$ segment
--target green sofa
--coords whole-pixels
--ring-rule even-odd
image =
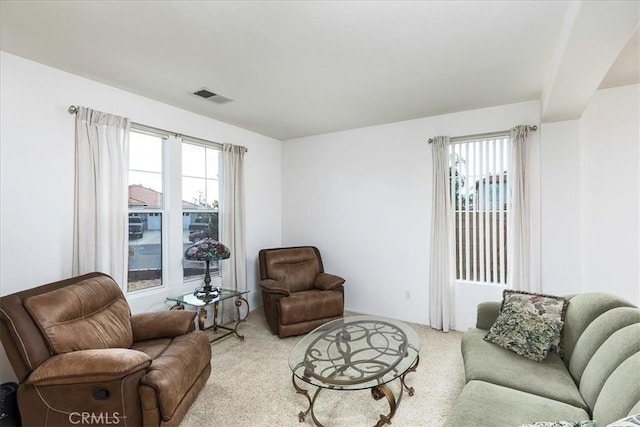
[[[444,427],[498,427],[505,426],[514,427],[534,422],[595,420],[598,427],[602,427],[627,416],[640,413],[640,309],[618,297],[602,293],[586,293],[567,297],[570,301],[567,307],[563,332],[565,353],[563,357],[551,352],[543,362],[532,361],[484,340],[484,336],[492,326],[500,311],[500,302],[486,302],[478,305],[477,326],[465,332],[461,345],[464,363],[466,384],[445,423]]]

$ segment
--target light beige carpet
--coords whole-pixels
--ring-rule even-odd
[[[307,399],[293,388],[288,361],[290,350],[302,337],[280,339],[269,331],[261,308],[251,312],[246,322],[240,324],[239,333],[246,336],[244,342],[230,336],[212,345],[212,373],[207,383],[182,422],[181,427],[199,426],[234,427],[258,427],[263,426],[302,427],[315,425],[309,416],[303,424],[298,421],[298,413],[308,407]],[[441,333],[423,325],[411,324],[421,338],[420,363],[416,372],[407,374],[406,385],[415,387],[415,394],[411,397],[405,392],[392,422],[394,426],[422,427],[429,426],[437,427],[442,425],[461,390],[464,382],[460,343],[462,334],[458,332]],[[322,390],[319,394],[314,407],[315,416],[325,427],[372,426],[378,421],[380,414],[388,414],[389,408],[385,398],[375,402],[369,390],[355,391]],[[397,396],[399,388],[399,381],[395,381],[389,385]],[[316,387],[298,382],[312,394]]]

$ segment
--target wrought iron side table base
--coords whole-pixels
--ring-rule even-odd
[[[233,323],[233,321],[226,324],[218,324],[217,321],[219,309],[219,302],[213,302],[213,323],[211,326],[205,327],[205,320],[207,317],[207,313],[206,306],[200,307],[198,313],[198,326],[199,330],[204,331],[212,330],[213,332],[217,332],[219,328],[228,331],[220,335],[210,339],[210,343],[218,341],[232,334],[235,334],[237,338],[243,341],[245,337],[238,333],[238,325],[247,319],[249,312],[249,305],[247,299],[241,297],[237,297],[235,303],[238,312],[237,319],[233,328],[226,326],[227,325]],[[172,310],[184,310],[185,308],[184,304],[178,302],[169,309]],[[244,316],[240,318],[240,308],[244,302],[246,306],[246,312]]]
[[[381,427],[387,424],[391,424],[391,421],[401,401],[405,389],[410,396],[414,396],[415,389],[406,385],[405,378],[408,373],[416,371],[419,363],[419,355],[415,361],[399,378],[401,385],[397,400],[391,390],[384,383],[370,389],[373,399],[377,401],[383,398],[387,400],[390,410],[388,414],[380,414],[380,418],[374,427]],[[322,388],[317,387],[312,399],[307,390],[300,387],[296,382],[296,375],[292,374],[292,381],[293,385],[296,390],[296,393],[304,395],[308,401],[309,407],[304,411],[300,411],[298,415],[299,422],[304,422],[306,417],[310,414],[314,424],[318,427],[325,427],[319,422],[314,413],[313,408],[317,397]]]

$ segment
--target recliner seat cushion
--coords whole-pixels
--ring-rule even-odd
[[[196,382],[201,374],[210,363],[211,355],[211,350],[207,336],[203,331],[196,331],[189,334],[176,337],[164,351],[153,360],[146,375],[142,378],[141,383],[150,386],[156,391],[161,414],[164,421],[170,420],[186,395]]]
[[[338,291],[329,291],[311,290],[299,292],[278,300],[280,317],[280,323],[283,325],[288,325],[308,321],[326,318],[343,316],[343,294]]]
[[[58,354],[80,350],[111,348],[129,348],[133,342],[133,335],[130,320],[130,310],[122,292],[109,276],[97,276],[63,288],[30,297],[24,301],[24,305],[44,335],[53,354]]]

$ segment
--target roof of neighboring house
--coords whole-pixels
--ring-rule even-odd
[[[128,203],[130,207],[143,207],[148,206],[153,207],[157,207],[161,206],[162,198],[162,193],[152,189],[136,184],[128,186]],[[182,200],[182,208],[197,208],[198,205]]]

